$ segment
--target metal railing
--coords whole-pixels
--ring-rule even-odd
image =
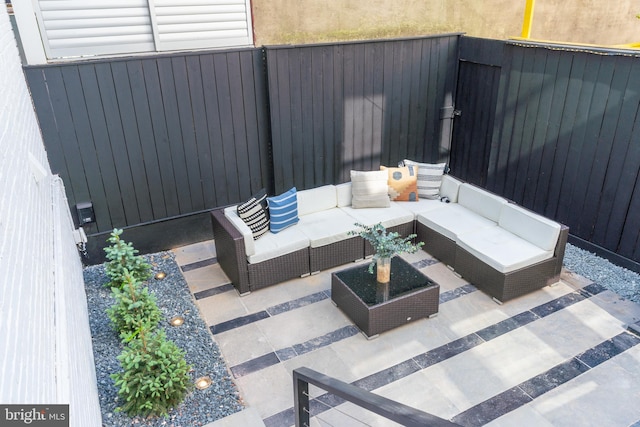
[[[439,417],[378,395],[305,367],[293,369],[295,423],[296,427],[310,426],[310,417],[332,407],[328,406],[322,409],[310,410],[309,383],[326,391],[331,394],[395,422],[408,427],[450,427],[459,425]],[[335,404],[344,403],[339,398]],[[321,399],[313,399],[317,401]]]

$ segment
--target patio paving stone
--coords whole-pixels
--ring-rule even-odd
[[[456,275],[445,265],[441,263],[436,263],[420,270],[432,280],[440,284],[440,292],[442,293],[456,289],[468,284],[468,282],[462,278]]]
[[[258,326],[272,346],[276,349],[280,349],[296,345],[307,341],[343,327],[353,325],[344,315],[337,315],[335,306],[328,300],[324,300],[314,304],[308,305],[295,310],[283,313],[266,319],[260,322]]]
[[[623,324],[631,324],[640,321],[640,305],[630,301],[622,299],[620,296],[609,290],[605,290],[592,299],[594,303],[617,319]]]
[[[234,319],[238,317],[247,315],[248,311],[242,300],[235,291],[230,291],[196,301],[198,306],[204,319],[209,326]]]
[[[260,356],[274,351],[274,349],[268,341],[261,330],[254,324],[243,326],[241,333],[237,333],[237,331],[231,331],[225,332],[215,335],[215,340],[223,353],[228,366],[234,366]]]
[[[185,278],[192,293],[195,293],[220,286],[230,283],[229,280],[219,264],[213,264],[203,267],[188,271],[182,273]]]
[[[397,401],[400,401],[405,404],[412,407],[417,408],[445,419],[450,419],[461,411],[456,406],[445,394],[440,391],[441,384],[431,380],[426,371],[420,371],[385,386],[375,392]]]
[[[204,260],[204,259],[215,258],[216,254],[215,246],[213,240],[209,240],[197,243],[180,247],[173,250],[176,257],[176,262],[181,266]]]
[[[272,286],[250,293],[242,298],[243,302],[249,311],[258,311],[284,304],[296,299],[306,297],[309,295],[328,290],[330,287],[322,281],[320,275],[316,275],[303,278],[294,279],[278,285],[279,286]]]
[[[235,414],[206,425],[205,427],[234,427],[238,426],[257,427],[264,426],[262,419],[257,411],[253,408],[247,408]]]
[[[480,425],[502,426],[595,425],[628,426],[640,421],[640,409],[637,404],[640,392],[640,339],[626,331],[627,324],[640,320],[640,306],[621,299],[617,295],[565,269],[559,283],[500,305],[423,252],[402,256],[441,285],[440,310],[435,318],[416,320],[368,341],[330,300],[330,273],[349,266],[338,267],[309,277],[292,280],[240,297],[216,264],[203,266],[183,273],[195,295],[202,315],[214,334],[246,405],[261,417],[266,426],[288,426],[293,422],[293,389],[291,370],[305,366],[352,384],[467,426]],[[361,421],[376,426],[397,425],[311,386],[312,404],[321,419],[340,426],[361,425]],[[611,401],[616,413],[600,416],[603,406],[603,401]],[[326,425],[312,417],[311,426]],[[336,409],[326,409],[325,403],[337,404]],[[590,411],[599,413],[596,418],[584,414]],[[345,416],[343,409],[360,422]]]
[[[640,362],[640,346],[636,346],[618,355],[606,363],[596,367],[532,401],[527,406],[543,416],[551,425],[558,426],[629,426],[640,420],[640,408],[637,403],[640,398],[640,371],[636,368]],[[491,426],[509,424],[492,423]],[[524,408],[518,408],[516,413]]]
[[[245,404],[249,407],[255,408],[263,419],[264,419],[285,409],[292,406],[293,398],[292,376],[288,367],[282,364],[276,364],[257,372],[243,376],[235,380],[243,398]]]

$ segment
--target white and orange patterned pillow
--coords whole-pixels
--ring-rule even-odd
[[[387,180],[389,198],[394,201],[418,201],[419,197],[417,184],[418,174],[417,175],[418,168],[414,166],[394,167],[390,167],[380,166],[380,169],[388,171],[388,182]]]

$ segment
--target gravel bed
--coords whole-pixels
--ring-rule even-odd
[[[567,243],[564,261],[564,265],[568,270],[587,278],[600,285],[614,292],[623,298],[632,301],[636,303],[640,303],[640,275],[632,271],[614,264],[590,252],[576,247]]]
[[[207,374],[212,380],[212,386],[205,390],[193,389],[180,406],[171,410],[168,417],[145,418],[139,417],[132,418],[121,412],[116,412],[116,408],[119,404],[117,389],[109,375],[122,370],[116,358],[121,352],[123,348],[118,336],[112,329],[106,311],[114,302],[110,289],[104,286],[108,281],[103,264],[84,268],[84,279],[87,296],[90,322],[103,426],[109,427],[122,426],[201,426],[237,412],[243,409],[237,389],[232,381],[220,352],[198,310],[194,303],[190,292],[172,253],[167,251],[144,256],[152,266],[153,274],[160,271],[167,272],[167,277],[163,280],[150,279],[146,284],[156,295],[158,305],[164,316],[164,327],[168,338],[186,352],[185,359],[192,368],[191,376],[193,380]],[[170,327],[167,322],[173,315],[182,315],[186,322],[180,327]]]

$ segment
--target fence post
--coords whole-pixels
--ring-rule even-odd
[[[300,378],[299,374],[294,369],[293,373],[294,391],[294,402],[295,424],[296,427],[309,426],[310,424],[309,392],[309,383],[306,381]]]

